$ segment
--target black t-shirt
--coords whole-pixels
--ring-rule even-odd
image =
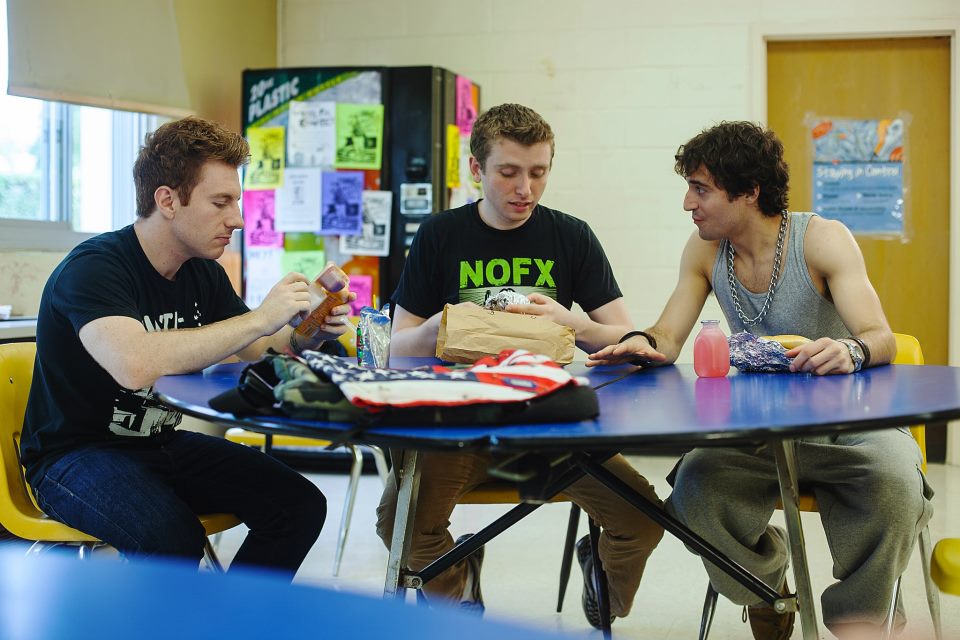
[[[222,267],[216,261],[195,258],[183,263],[173,282],[161,276],[149,262],[132,226],[92,238],[76,247],[52,273],[42,293],[37,326],[37,356],[21,440],[22,459],[30,483],[41,478],[48,464],[70,449],[89,443],[139,444],[151,441],[151,437],[175,427],[181,415],[162,406],[153,396],[151,389],[129,390],[122,387],[87,353],[78,336],[80,329],[90,321],[107,316],[128,316],[142,323],[149,332],[199,327],[250,311],[234,291]],[[145,352],[138,357],[150,358]]]
[[[606,256],[598,240],[586,223],[572,216],[538,205],[525,223],[516,229],[499,230],[486,225],[480,217],[477,202],[434,215],[421,225],[412,243],[393,302],[413,314],[427,319],[442,309],[445,304],[472,301],[482,305],[488,292],[492,295],[509,288],[523,294],[538,293],[551,297],[569,310],[575,301],[585,312],[590,312],[622,296]]]

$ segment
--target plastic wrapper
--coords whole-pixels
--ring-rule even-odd
[[[745,331],[731,335],[728,340],[730,351],[730,363],[740,371],[749,372],[785,372],[789,370],[792,359],[786,356],[786,349],[777,341],[762,338]]]
[[[500,311],[505,311],[506,307],[511,304],[530,304],[529,299],[524,295],[508,288],[509,289],[503,289],[497,293],[492,295],[488,291],[484,301],[483,307],[489,310]]]
[[[391,329],[391,322],[387,305],[380,311],[368,306],[362,307],[357,328],[357,353],[358,365],[373,368],[387,368],[389,364]]]

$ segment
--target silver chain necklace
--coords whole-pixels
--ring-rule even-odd
[[[787,225],[788,213],[783,210],[775,251],[772,273],[767,293],[762,308],[754,318],[748,318],[743,311],[737,290],[734,263],[735,251],[731,242],[727,240],[727,269],[728,283],[732,299],[739,319],[746,325],[753,325],[759,323],[767,313],[771,305],[780,268],[782,256],[783,244]]]

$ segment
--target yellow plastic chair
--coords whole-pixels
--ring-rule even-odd
[[[271,455],[273,449],[291,449],[305,451],[326,449],[331,443],[330,441],[304,437],[280,434],[270,436],[269,444],[265,435],[234,426],[226,431],[225,438],[230,441],[258,448]],[[344,550],[350,527],[356,497],[363,465],[363,457],[360,445],[344,444],[352,459],[346,498],[343,507],[332,576],[338,577]],[[361,445],[372,452],[381,482],[386,483],[388,469],[384,454],[380,447],[369,445]]]
[[[934,549],[932,557],[932,578],[942,591],[954,595],[960,595],[960,538],[954,538],[940,540]]]
[[[931,573],[931,541],[929,526],[925,526],[918,540],[929,608],[937,640],[942,640],[939,595]],[[897,352],[891,364],[924,365],[924,357],[918,340],[912,335],[895,333]],[[699,638],[705,640],[708,636],[714,613],[718,595],[709,583],[704,603]],[[894,615],[900,596],[900,587],[901,577],[895,582],[888,611],[884,638],[891,638],[893,629]],[[924,425],[910,426],[910,430],[919,447],[922,455],[922,471],[926,472],[927,462]],[[815,512],[819,510],[814,494],[802,492],[799,501],[800,511]],[[783,508],[781,503],[777,508]]]
[[[50,518],[40,510],[25,479],[19,456],[19,445],[25,410],[31,382],[36,352],[36,342],[0,343],[0,457],[2,461],[0,472],[0,524],[12,534],[22,539],[34,541],[27,553],[38,553],[48,546],[77,545],[79,558],[85,558],[94,547],[106,545],[99,540]],[[231,528],[241,523],[235,516],[227,514],[200,515],[200,520],[208,536]],[[209,540],[205,547],[205,560],[213,571],[222,572],[223,568]]]

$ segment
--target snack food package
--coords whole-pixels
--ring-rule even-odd
[[[391,322],[387,305],[380,311],[368,306],[362,307],[357,328],[357,362],[359,366],[374,368],[387,368],[389,364],[391,329]]]
[[[787,349],[775,340],[756,336],[746,331],[742,331],[731,336],[728,340],[730,351],[730,364],[742,372],[788,372],[792,359],[785,355]]]
[[[534,315],[527,315],[488,310],[476,305],[455,305],[447,304],[444,308],[437,339],[436,357],[448,362],[471,363],[485,356],[497,355],[505,349],[523,349],[547,356],[559,364],[572,363],[575,344],[575,333],[573,329]]]
[[[500,290],[498,293],[490,295],[489,289],[484,300],[483,307],[489,310],[504,311],[509,304],[530,304],[528,297],[509,288]]]

